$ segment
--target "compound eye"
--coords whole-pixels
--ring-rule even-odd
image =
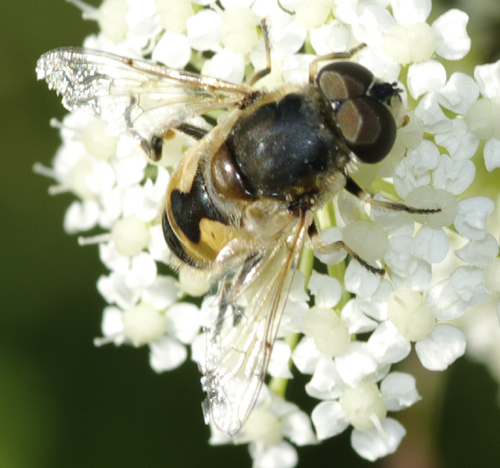
[[[321,69],[316,80],[318,86],[328,101],[337,100],[343,100],[361,96],[365,94],[374,80],[373,74],[366,68],[354,62],[345,61],[343,62],[336,62],[328,65]]]
[[[337,116],[337,121],[350,149],[362,162],[372,164],[376,163],[384,159],[393,147],[396,138],[397,130],[396,124],[394,118],[390,112],[381,102],[367,96],[346,101],[339,110]]]

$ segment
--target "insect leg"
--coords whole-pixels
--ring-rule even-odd
[[[269,30],[266,18],[263,18],[261,22],[261,27],[263,35],[265,47],[266,55],[266,68],[257,72],[249,78],[247,84],[252,85],[262,78],[268,75],[271,71],[271,53],[269,37]]]
[[[354,181],[348,176],[346,176],[346,182],[345,189],[350,193],[354,195],[366,203],[383,208],[389,209],[395,211],[404,211],[413,214],[429,214],[441,212],[441,208],[417,208],[409,206],[403,203],[378,200],[374,199],[366,192]]]
[[[198,127],[195,126],[188,123],[184,122],[175,127],[175,129],[199,141],[200,140],[209,132],[208,130]]]
[[[161,158],[162,138],[156,135],[149,141],[141,136],[134,128],[133,123],[131,117],[131,112],[136,105],[138,101],[136,97],[131,97],[129,106],[127,108],[124,114],[124,118],[126,122],[129,133],[138,141],[141,148],[148,158],[149,159],[155,162],[159,161]]]
[[[153,136],[149,142],[137,136],[140,140],[140,145],[143,150],[150,159],[155,162],[159,161],[162,156],[162,150],[164,141],[174,134],[173,130],[179,131],[199,141],[209,132],[206,130],[187,123],[180,123],[180,124],[166,131],[166,133],[159,133]]]
[[[349,59],[351,58],[362,49],[367,46],[365,43],[362,43],[346,52],[335,52],[328,54],[316,57],[310,64],[309,69],[309,82],[313,83],[318,71],[318,64],[320,61],[324,61],[342,59]]]
[[[340,240],[323,246],[314,220],[308,230],[308,234],[315,249],[321,254],[331,254],[343,249],[355,260],[363,266],[364,268],[372,273],[382,276],[385,274],[385,269],[374,266],[363,259],[355,252],[346,245],[344,241]]]

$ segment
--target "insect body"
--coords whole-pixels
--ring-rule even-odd
[[[210,276],[218,281],[217,316],[208,334],[206,362],[202,367],[204,388],[208,394],[204,407],[207,423],[210,419],[221,430],[230,435],[237,433],[253,408],[264,378],[295,269],[307,236],[317,241],[313,213],[343,187],[369,201],[390,208],[421,212],[403,205],[371,200],[348,176],[357,161],[372,163],[382,160],[393,146],[397,129],[404,122],[400,93],[395,84],[383,83],[361,65],[346,61],[331,63],[316,73],[317,60],[311,64],[310,84],[287,84],[272,92],[257,91],[251,85],[266,72],[260,72],[246,84],[238,85],[193,73],[171,69],[143,60],[129,59],[88,49],[62,48],[43,54],[38,63],[37,74],[63,95],[63,102],[68,109],[85,109],[135,137],[151,159],[158,159],[163,136],[172,129],[195,137],[199,142],[189,149],[171,177],[162,214],[162,223],[166,241],[175,258],[174,265]],[[229,109],[223,120],[209,133],[189,123],[189,117],[219,108]],[[354,51],[325,58],[349,58]]]

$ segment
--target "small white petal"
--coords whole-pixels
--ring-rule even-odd
[[[354,429],[351,435],[351,444],[355,451],[362,457],[368,460],[373,461],[395,452],[401,442],[402,438],[406,435],[406,431],[402,425],[397,421],[391,418],[386,418],[382,423],[382,427],[385,434],[381,434],[377,429],[373,429],[362,431]]]
[[[315,370],[316,366],[318,362],[323,356],[317,349],[314,343],[313,339],[307,337],[303,337],[292,353],[292,360],[294,364],[301,373],[306,374],[313,374]]]
[[[436,134],[434,138],[437,145],[442,146],[448,151],[452,159],[459,161],[467,160],[473,157],[479,146],[480,139],[471,132],[464,119],[456,119],[452,120],[452,128],[448,131]]]
[[[281,69],[283,80],[286,82],[307,83],[309,76],[309,70],[310,64],[314,57],[313,55],[305,54],[301,54],[299,55],[286,55],[283,60]]]
[[[98,279],[97,287],[100,293],[108,303],[115,303],[124,310],[130,308],[138,302],[140,295],[138,291],[129,288],[125,283],[125,275],[120,273],[113,273],[108,276],[102,276]]]
[[[151,256],[144,252],[132,258],[131,264],[131,268],[127,273],[125,277],[125,282],[128,287],[132,289],[142,289],[151,286],[156,278],[157,272],[157,265]]]
[[[191,345],[191,359],[199,365],[205,365],[206,355],[207,333],[200,333],[193,341]]]
[[[341,314],[341,318],[342,320],[348,328],[350,334],[365,333],[373,330],[377,327],[377,323],[366,316],[362,311],[356,299],[352,299],[343,307]]]
[[[433,184],[435,188],[445,190],[455,195],[461,194],[463,192],[470,186],[474,179],[476,174],[476,168],[471,160],[459,161],[452,159],[447,154],[442,154],[438,165],[432,174]]]
[[[438,324],[430,335],[416,344],[415,348],[421,362],[424,367],[430,370],[442,371],[446,369],[458,358],[464,354],[466,345],[465,335],[458,329],[450,325],[444,324]]]
[[[483,271],[478,268],[470,266],[464,266],[459,268],[450,276],[450,280],[458,295],[470,306],[477,305],[488,301],[492,296],[486,291],[486,287],[483,281]]]
[[[397,81],[401,70],[400,64],[393,58],[387,55],[382,49],[374,48],[368,48],[360,51],[357,55],[357,61],[362,65],[371,70],[374,75],[384,81],[390,82]],[[403,89],[403,93],[401,95],[404,104],[406,92],[404,85],[398,82],[398,88]]]
[[[420,118],[424,126],[425,131],[434,134],[451,131],[453,127],[451,120],[446,116],[438,102],[438,92],[430,92],[423,97],[418,104],[415,110],[415,115]]]
[[[116,307],[109,306],[104,309],[102,322],[101,325],[101,329],[104,336],[105,337],[113,338],[113,342],[117,345],[119,345],[124,342],[125,337],[123,333],[124,328],[122,318],[122,311]]]
[[[295,411],[286,415],[281,418],[282,432],[285,437],[298,446],[308,445],[317,443],[317,439],[312,429],[311,421],[308,415],[301,411]]]
[[[423,259],[429,263],[439,263],[445,259],[449,249],[449,240],[443,229],[438,229],[423,225],[415,237],[415,242],[414,253],[415,257]]]
[[[411,346],[410,341],[404,338],[393,323],[389,321],[385,321],[379,325],[377,329],[372,334],[367,342],[370,353],[381,363],[393,363],[400,362],[408,356],[411,350]]]
[[[411,406],[421,399],[421,397],[416,388],[416,380],[412,375],[399,372],[391,372],[381,383],[380,390],[385,402],[388,411],[398,411],[407,408]]]
[[[500,141],[495,138],[490,138],[485,144],[483,152],[485,164],[488,171],[490,172],[499,167],[500,167]]]
[[[191,48],[187,37],[183,34],[177,34],[167,31],[163,35],[154,48],[152,55],[152,60],[160,62],[170,67],[174,68],[183,69],[189,61],[191,57]]]
[[[500,96],[500,59],[496,62],[491,64],[479,65],[475,67],[474,73],[474,77],[482,95],[486,98],[494,98]]]
[[[446,279],[434,285],[427,293],[425,297],[425,301],[431,309],[436,317],[441,320],[450,320],[461,317],[464,313],[467,307],[467,302],[461,298],[449,280]]]
[[[198,334],[200,327],[199,309],[194,304],[179,302],[169,308],[166,313],[167,325],[167,332],[175,337],[184,344],[189,344],[195,339]]]
[[[145,289],[142,295],[142,300],[159,310],[164,310],[178,299],[178,291],[175,278],[171,276],[157,276],[152,285]]]
[[[342,287],[337,279],[324,274],[320,274],[314,271],[313,270],[308,286],[309,290],[315,297],[315,306],[322,308],[332,308],[336,306],[340,299],[342,294]]]
[[[378,364],[377,368],[375,372],[367,376],[365,379],[368,382],[377,383],[379,382],[388,375],[391,369],[391,364],[387,364],[379,363]]]
[[[444,87],[438,91],[438,102],[444,107],[456,113],[465,115],[470,106],[479,98],[479,88],[472,78],[472,77],[460,72],[454,72]]]
[[[425,22],[429,15],[432,7],[431,0],[391,0],[391,4],[393,9],[393,14],[398,24],[406,26],[416,23]]]
[[[455,219],[454,224],[458,232],[463,236],[473,240],[482,240],[486,235],[486,224],[488,216],[493,210],[495,206],[493,201],[489,197],[480,196],[478,197],[474,197],[463,200],[458,203],[458,211]]]
[[[466,27],[469,19],[466,13],[457,9],[451,9],[442,15],[432,24],[432,28],[435,34],[437,42],[436,52],[444,58],[448,60],[458,60],[463,58],[470,50],[471,44],[471,40],[467,34]]]
[[[210,50],[215,50],[220,46],[221,38],[221,15],[210,9],[205,9],[190,17],[186,20],[187,28],[187,35],[190,45],[193,49],[201,51]]]
[[[240,83],[244,80],[245,64],[245,60],[243,55],[235,54],[228,49],[223,49],[223,50],[215,54],[209,62],[205,62],[206,66],[204,66],[202,72],[204,74],[235,83]]]
[[[296,466],[298,462],[298,456],[294,447],[287,442],[284,441],[280,443],[272,445],[256,444],[254,443],[250,444],[249,449],[251,455],[253,459],[253,468],[292,468]]]
[[[366,343],[357,342],[353,342],[347,352],[336,358],[336,362],[337,370],[344,382],[353,387],[356,387],[363,378],[375,372],[377,368],[377,362],[371,354]]]
[[[126,272],[130,267],[130,258],[126,256],[122,255],[117,251],[112,242],[108,242],[104,243],[99,243],[99,256],[104,265],[109,269],[113,271],[120,272]]]
[[[119,159],[113,159],[112,162],[113,168],[116,174],[117,182],[120,187],[128,187],[139,183],[144,177],[144,170],[147,164],[146,158],[142,157],[142,152],[140,158],[136,157],[140,150],[135,146],[130,148],[130,143],[127,141],[127,152],[131,155],[125,156],[120,156],[118,153]],[[120,149],[120,144],[117,151]]]
[[[88,201],[80,202],[74,201],[67,210],[64,217],[64,229],[67,233],[72,234],[77,232],[89,230],[96,226],[99,214],[99,208],[97,202],[93,201]]]
[[[319,440],[324,440],[339,434],[343,432],[349,425],[349,419],[339,403],[336,401],[324,401],[317,405],[312,412],[311,417],[313,423]]]
[[[354,37],[360,42],[364,42],[371,45],[369,47],[381,47],[383,43],[383,38],[382,34],[391,30],[395,26],[395,21],[391,14],[387,10],[387,9],[377,5],[368,5],[363,10],[357,21],[352,24],[352,29]]]
[[[356,298],[357,302],[363,313],[372,318],[379,321],[387,320],[387,301],[394,288],[388,280],[382,278],[379,286],[373,295],[366,298]]]
[[[291,354],[290,348],[288,344],[281,340],[277,340],[274,345],[273,348],[268,368],[268,373],[273,377],[277,377],[281,378],[290,379],[293,377],[288,365]]]
[[[421,292],[427,289],[432,279],[432,270],[431,265],[424,260],[417,260],[414,257],[410,262],[408,271],[403,277],[393,272],[392,280],[396,289],[408,289]]]
[[[299,302],[305,302],[309,301],[309,296],[305,290],[305,277],[303,273],[299,271],[296,271],[290,289],[288,297],[288,301]]]
[[[337,20],[333,20],[327,24],[311,30],[310,33],[310,41],[312,46],[318,55],[325,55],[334,51],[337,52],[342,52],[347,50],[351,41],[351,36],[348,28]]]
[[[254,0],[221,0],[221,3],[225,10],[238,6],[250,7],[254,2]],[[210,0],[205,4],[210,4],[211,2]],[[195,3],[197,2],[192,2]]]
[[[415,149],[408,151],[408,155],[396,166],[394,174],[394,185],[398,193],[402,198],[406,198],[408,194],[418,187],[428,185],[431,179],[430,170],[434,169],[438,164],[440,155],[439,150],[436,145],[429,141],[425,140]]]
[[[384,259],[393,272],[404,277],[410,275],[410,264],[413,258],[414,243],[415,243],[414,239],[410,236],[401,235],[390,238],[390,250]]]
[[[312,378],[305,386],[306,391],[311,397],[322,399],[336,399],[341,395],[344,389],[345,385],[336,368],[334,360],[330,358],[321,358],[317,365]]]
[[[410,65],[408,72],[408,86],[410,93],[414,99],[418,99],[423,94],[441,89],[446,84],[446,70],[442,64],[434,60],[427,60],[429,61]]]
[[[492,260],[498,256],[499,250],[499,245],[495,238],[488,233],[485,238],[481,240],[470,240],[464,247],[454,252],[457,256],[472,266],[483,268],[492,262]]]
[[[270,28],[270,37],[273,48],[278,54],[292,55],[298,52],[304,43],[307,33],[307,29],[296,21],[292,21],[285,25]]]
[[[359,16],[358,9],[359,0],[345,0],[341,2],[335,2],[333,9],[334,14],[337,19],[342,22],[347,24],[351,24],[357,20]]]
[[[284,337],[291,333],[302,333],[305,317],[309,309],[307,302],[295,302],[292,300],[288,300],[286,304],[282,320],[280,324],[279,337]]]
[[[357,197],[351,194],[345,190],[339,192],[337,199],[338,210],[343,222],[347,225],[348,224],[363,219],[366,213],[366,204]]]
[[[167,264],[171,253],[168,248],[166,244],[161,224],[156,225],[151,227],[149,232],[150,232],[151,237],[150,241],[148,245],[148,250],[154,260]]]
[[[150,343],[150,366],[158,373],[170,370],[176,368],[184,362],[187,356],[187,351],[185,347],[174,339],[170,337],[163,337],[161,340]]]
[[[380,276],[374,273],[371,273],[357,262],[354,261],[349,263],[348,267],[347,267],[344,279],[346,290],[362,297],[367,297],[372,295],[378,287],[380,283]]]

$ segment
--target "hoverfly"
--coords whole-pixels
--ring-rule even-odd
[[[403,204],[374,200],[348,176],[358,162],[375,163],[385,158],[393,146],[398,128],[404,124],[405,114],[397,84],[383,82],[361,65],[348,61],[364,44],[349,51],[316,58],[310,63],[309,84],[285,84],[273,91],[257,90],[253,85],[272,70],[267,29],[264,22],[262,26],[267,54],[267,68],[258,72],[243,84],[235,84],[187,71],[172,69],[146,60],[132,59],[94,50],[73,47],[56,49],[43,55],[37,63],[38,78],[43,79],[63,97],[63,104],[68,110],[83,109],[113,125],[115,131],[127,132],[135,137],[147,156],[154,161],[161,157],[162,143],[169,131],[183,132],[198,141],[188,150],[171,177],[162,213],[162,222],[165,239],[175,259],[174,266],[206,275],[218,282],[217,318],[207,333],[207,352],[202,381],[207,397],[203,404],[205,420],[232,437],[239,431],[252,410],[262,386],[297,263],[307,239],[316,247],[322,246],[312,214],[343,188],[369,203],[391,209],[421,214],[439,211],[409,207]],[[209,132],[188,122],[190,117],[206,114],[217,109],[228,109],[225,118]],[[343,249],[373,272],[383,274],[383,270],[368,264],[341,241],[321,249]],[[332,62],[318,70],[318,63],[324,60]]]

